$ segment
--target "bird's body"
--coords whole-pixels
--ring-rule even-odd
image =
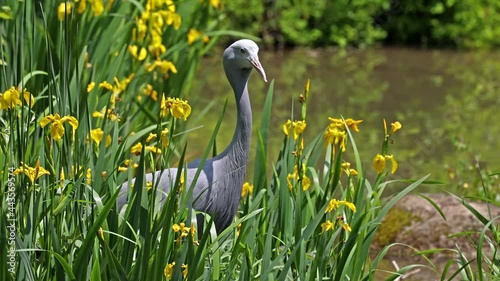
[[[231,142],[221,154],[206,160],[194,185],[192,185],[201,160],[196,160],[189,164],[185,173],[186,181],[184,186],[189,187],[193,186],[191,201],[192,206],[195,210],[204,212],[213,216],[216,228],[219,233],[230,225],[236,213],[246,172],[252,127],[252,115],[247,84],[252,68],[256,69],[261,75],[263,79],[267,82],[265,73],[258,59],[258,47],[253,41],[244,39],[234,43],[225,50],[223,56],[224,70],[235,94],[237,109],[237,120],[235,132]],[[155,183],[167,195],[177,176],[177,167],[155,172],[155,174],[146,174],[146,181]],[[117,201],[120,208],[127,202],[128,183],[124,183],[121,193]]]

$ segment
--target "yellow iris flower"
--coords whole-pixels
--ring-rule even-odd
[[[338,145],[342,151],[345,151],[345,147],[347,138],[347,133],[346,131],[347,127],[356,132],[360,132],[358,126],[364,120],[355,120],[351,118],[345,119],[345,124],[343,119],[329,117],[330,122],[331,122],[325,131],[324,137],[325,141],[325,145],[331,144],[332,145]],[[336,152],[333,149],[332,152]]]
[[[140,143],[135,144],[137,145],[132,146],[131,151],[131,153],[136,155],[140,155],[142,150],[142,143],[138,142]]]
[[[253,187],[254,189],[253,185],[247,182],[246,181],[243,185],[242,190],[241,197],[244,197],[248,195],[246,194],[252,194],[253,192]]]
[[[21,106],[22,104],[21,98],[21,94],[15,87],[11,87],[2,94],[1,92],[0,95],[0,110],[9,108],[13,108],[16,106]],[[34,98],[31,93],[29,93],[26,89],[22,91],[22,95],[26,105],[33,107],[33,106],[35,102]]]
[[[195,238],[196,229],[193,223],[190,227],[186,227],[185,223],[180,223],[178,224],[174,224],[172,227],[172,231],[173,229],[174,233],[179,233],[179,235],[177,239],[176,238],[176,243],[179,244],[183,238],[189,236],[187,235],[191,235],[191,238],[193,242]]]
[[[90,131],[90,136],[93,141],[98,145],[99,145],[103,138],[104,134],[103,130],[101,128],[97,128]]]
[[[148,84],[143,90],[143,94],[150,97],[155,101],[159,100],[158,99],[158,93],[157,91],[153,89],[152,85]]]
[[[304,131],[307,125],[305,121],[306,120],[298,121],[293,121],[293,122],[289,119],[283,126],[283,131],[287,137],[288,136],[289,136],[291,130],[293,130],[293,136],[294,140],[298,139],[299,135],[301,135]]]
[[[173,73],[177,73],[177,70],[174,64],[171,62],[167,60],[155,60],[152,64],[148,64],[145,69],[149,72],[151,72],[158,68],[159,72],[163,74],[167,74],[168,70],[169,71]]]
[[[355,169],[351,169],[350,166],[351,164],[349,162],[345,162],[341,164],[341,170],[345,172],[348,176],[357,176],[358,174],[358,173]]]
[[[44,168],[40,166],[40,162],[38,159],[35,167],[31,167],[23,163],[20,163],[24,165],[23,166],[14,170],[12,174],[18,174],[23,173],[29,178],[31,183],[34,184],[35,180],[44,175],[50,175],[50,173]]]
[[[347,136],[346,132],[341,129],[337,126],[332,123],[332,124],[329,125],[324,134],[325,144],[339,145],[342,151],[345,151],[345,145]]]
[[[135,45],[129,45],[128,48],[129,53],[136,59],[139,61],[143,61],[147,56],[147,50],[143,47],[142,46],[139,50],[139,47]]]
[[[112,121],[116,121],[116,120],[120,121],[121,119],[118,117],[113,109],[108,109],[104,108],[100,111],[95,111],[92,115],[93,117],[98,118],[104,119],[106,117]]]
[[[393,155],[384,155],[378,154],[374,157],[373,162],[373,166],[379,175],[383,172],[386,166],[386,161],[389,160],[391,161],[391,174],[395,173],[398,167],[398,164]]]
[[[145,149],[146,150],[150,151],[154,153],[161,154],[162,152],[162,150],[161,149],[154,146],[146,146]]]
[[[329,220],[325,221],[327,222],[321,224],[322,232],[323,233],[329,230],[334,228],[335,227],[335,223],[334,223]],[[349,232],[353,231],[352,230],[349,224],[345,222],[342,222],[341,225],[343,229]]]
[[[209,37],[205,35],[201,32],[195,29],[191,28],[188,33],[187,36],[189,46],[190,45],[194,42],[200,37],[202,37],[202,39],[206,44],[209,40]]]
[[[187,101],[182,100],[178,98],[165,98],[165,96],[163,93],[160,108],[160,115],[161,117],[165,117],[169,115],[170,114],[174,117],[179,119],[182,118],[186,121],[187,119],[191,113],[191,108]]]
[[[61,139],[65,132],[64,126],[63,124],[64,122],[68,122],[73,128],[73,133],[78,127],[78,121],[75,117],[71,116],[68,115],[61,118],[59,114],[55,113],[57,114],[53,115],[51,114],[43,118],[40,122],[41,127],[43,128],[49,124],[50,123],[52,123],[50,127],[50,133],[53,139],[57,141]]]
[[[171,263],[166,265],[164,269],[164,274],[166,278],[170,280],[172,277],[175,265],[175,262],[173,262]]]
[[[343,200],[341,200],[331,199],[326,209],[325,208],[325,213],[327,213],[333,211],[333,210],[338,208],[343,205],[347,206],[349,208],[355,213],[356,211],[356,207],[353,203]]]
[[[333,229],[334,225],[334,223],[333,223],[329,220],[325,221],[327,222],[321,224],[322,232],[325,232],[331,229]]]
[[[299,173],[297,165],[294,166],[294,171],[292,174],[288,174],[287,178],[287,182],[289,190],[292,191],[293,187],[292,180],[297,180],[301,179],[302,181],[302,190],[305,191],[309,189],[311,185],[311,181],[306,175],[306,166],[304,163],[302,166],[302,177],[299,176]]]
[[[171,280],[172,279],[173,271],[174,273],[175,262],[173,262],[171,263],[166,265],[164,269],[164,274],[167,279]],[[181,266],[183,277],[186,278],[188,273],[188,265],[184,264]]]
[[[391,129],[390,133],[391,135],[395,132],[401,129],[402,127],[401,123],[399,121],[395,121],[397,122],[391,123]]]

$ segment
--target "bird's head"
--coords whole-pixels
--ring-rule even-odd
[[[246,39],[242,39],[237,41],[229,46],[224,52],[223,57],[224,64],[231,64],[242,70],[251,70],[253,66],[256,69],[262,77],[265,82],[267,82],[266,74],[260,62],[258,57],[258,53],[259,49],[257,45],[254,41]]]

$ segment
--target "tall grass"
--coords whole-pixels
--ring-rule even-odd
[[[458,233],[453,233],[448,237],[466,237],[471,249],[475,249],[475,253],[469,253],[465,251],[457,244],[455,248],[444,248],[430,249],[416,253],[420,255],[433,254],[442,252],[451,253],[453,257],[446,262],[442,271],[438,272],[436,266],[431,261],[431,265],[439,274],[442,280],[452,280],[456,279],[465,280],[500,280],[500,255],[499,251],[500,245],[500,237],[499,224],[500,216],[496,215],[495,208],[497,209],[500,205],[497,199],[497,194],[492,193],[487,183],[489,177],[493,177],[499,174],[485,174],[481,169],[478,162],[476,166],[482,185],[483,194],[479,196],[460,197],[450,193],[450,198],[457,200],[469,211],[471,215],[484,225],[482,229],[467,229]],[[442,216],[445,221],[446,216],[439,206],[431,198],[426,198]],[[485,205],[487,212],[483,213],[476,207],[468,201],[480,202]]]
[[[0,259],[0,280],[7,280],[211,280],[320,280],[371,280],[384,252],[371,261],[369,255],[371,241],[384,216],[397,200],[417,187],[426,177],[414,182],[383,204],[382,199],[384,188],[395,181],[386,181],[390,169],[384,165],[395,157],[388,154],[388,145],[395,130],[381,133],[382,150],[376,163],[377,177],[371,180],[362,165],[352,131],[358,129],[352,119],[336,119],[313,140],[304,140],[301,135],[308,121],[307,104],[310,94],[309,83],[300,98],[302,109],[285,127],[279,159],[267,159],[274,82],[270,84],[262,119],[259,127],[253,191],[242,197],[238,217],[230,227],[217,237],[209,219],[204,232],[197,235],[194,227],[197,214],[185,204],[190,189],[183,184],[183,175],[180,168],[175,185],[179,187],[171,192],[162,209],[157,200],[158,188],[145,181],[145,172],[175,166],[183,167],[187,148],[181,145],[180,136],[190,131],[182,119],[189,118],[190,106],[183,100],[175,100],[188,90],[200,58],[221,35],[239,33],[217,30],[217,1],[89,1],[84,8],[81,0],[77,3],[49,1],[10,1],[2,9],[0,57],[0,76],[2,96],[0,119],[2,125],[0,162],[2,167],[0,199],[2,210],[0,221],[1,244]],[[131,200],[126,209],[118,211],[116,201],[120,183],[136,176],[136,184],[130,191]],[[217,131],[217,126],[204,154],[204,159],[211,153]],[[349,168],[344,159],[347,153],[356,161]]]

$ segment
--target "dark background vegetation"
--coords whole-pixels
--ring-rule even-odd
[[[425,47],[440,47],[466,49],[483,49],[498,47],[500,43],[500,1],[496,0],[378,0],[234,0],[223,2],[225,17],[224,21],[228,28],[242,31],[262,37],[266,46],[281,47],[303,45],[316,47],[329,45],[362,47],[379,43]]]

